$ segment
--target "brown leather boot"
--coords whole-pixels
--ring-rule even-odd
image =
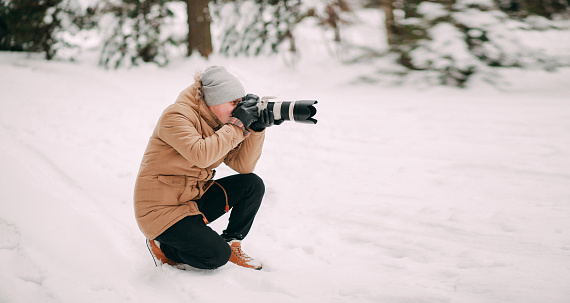
[[[241,248],[241,241],[237,240],[233,240],[227,243],[231,246],[230,247],[232,252],[229,261],[243,267],[259,270],[262,269],[262,265],[260,262],[256,261],[243,252]]]
[[[154,260],[156,266],[162,265],[163,264],[167,264],[176,267],[178,267],[178,265],[183,265],[180,263],[178,263],[168,259],[164,254],[160,248],[159,245],[156,240],[148,240],[147,238],[147,246]]]

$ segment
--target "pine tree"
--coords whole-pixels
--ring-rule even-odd
[[[273,53],[278,52],[278,46],[286,41],[290,42],[290,50],[295,51],[295,43],[292,31],[295,24],[302,18],[300,10],[301,0],[259,0],[255,1],[216,1],[214,16],[216,22],[221,25],[222,31],[221,44],[219,48],[220,52],[229,55],[245,54],[250,55],[255,55]]]
[[[51,60],[60,49],[77,47],[59,35],[63,32],[70,32],[75,33],[83,29],[87,29],[93,26],[89,21],[90,16],[92,15],[92,11],[81,12],[74,2],[70,0],[0,0],[0,50],[38,52],[44,52],[46,59]]]
[[[414,0],[393,0],[383,5],[392,10],[392,14],[387,14],[388,41],[392,51],[398,55],[398,62],[410,70],[432,71],[438,78],[440,83],[459,86],[463,86],[473,74],[491,67],[521,67],[525,68],[536,67],[550,69],[569,62],[547,55],[542,49],[528,47],[517,33],[556,28],[556,24],[543,17],[568,17],[568,2],[555,0],[549,1],[537,1],[447,0],[426,1]],[[542,20],[535,19],[541,16]]]
[[[251,0],[247,1],[241,0],[236,1],[222,0],[215,1],[213,18],[217,26],[221,27],[221,43],[219,50],[222,54],[231,55],[243,54],[250,55],[271,54],[284,51],[296,54],[298,50],[295,38],[295,29],[298,24],[307,18],[314,18],[323,30],[331,30],[333,34],[332,42],[340,42],[342,38],[340,28],[345,23],[340,14],[351,10],[347,0],[336,0],[318,1],[318,8],[304,4],[302,0]]]
[[[166,19],[172,17],[173,14],[166,5],[167,0],[123,0],[114,2],[107,1],[104,6],[100,8],[100,13],[112,16],[101,54],[99,63],[104,66],[117,68],[123,65],[138,65],[142,62],[153,62],[160,66],[165,66],[168,62],[168,55],[166,49],[167,44],[178,45],[179,43],[174,37],[161,35],[161,31]]]
[[[100,59],[100,65],[117,68],[121,66],[137,65],[143,62],[153,62],[161,66],[166,65],[170,59],[166,48],[170,45],[176,47],[185,43],[187,47],[187,55],[190,56],[194,51],[198,51],[200,55],[206,58],[212,53],[212,47],[210,27],[209,0],[150,0],[146,1],[140,0],[106,0],[105,4],[98,9],[101,14],[110,16],[110,29],[105,35],[103,48]],[[188,28],[187,35],[185,40],[163,32],[164,25],[174,17],[174,13],[168,7],[168,2],[185,2],[187,7],[187,20]]]

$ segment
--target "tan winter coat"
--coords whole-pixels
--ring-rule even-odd
[[[202,215],[195,203],[213,183],[214,169],[223,162],[239,173],[252,173],[260,156],[266,131],[254,132],[245,140],[242,130],[238,126],[227,124],[223,125],[205,104],[199,79],[200,73],[195,76],[195,83],[181,92],[176,101],[163,112],[151,136],[142,161],[135,185],[134,200],[135,215],[140,229],[148,239],[154,239],[175,223],[187,216]]]

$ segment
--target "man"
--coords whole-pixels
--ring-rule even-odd
[[[163,112],[148,143],[136,181],[134,199],[135,213],[138,225],[147,239],[147,244],[156,261],[183,268],[185,264],[202,269],[215,269],[230,261],[243,267],[261,269],[262,265],[245,254],[241,248],[241,241],[249,232],[264,195],[264,183],[253,171],[261,153],[265,135],[265,128],[275,124],[272,114],[266,110],[257,115],[258,96],[249,94],[245,97],[245,90],[238,79],[221,66],[213,66],[195,75],[195,83],[181,92],[176,101]],[[227,227],[220,236],[206,225],[218,218],[232,208]],[[223,162],[239,173],[214,181],[215,169]]]

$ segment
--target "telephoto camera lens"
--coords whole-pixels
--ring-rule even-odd
[[[314,105],[319,102],[316,100],[305,100],[291,101],[269,102],[268,100],[276,97],[263,97],[258,104],[258,112],[260,112],[264,109],[267,108],[269,112],[272,112],[275,120],[284,120],[307,124],[316,124],[317,120],[313,118],[317,111]]]

